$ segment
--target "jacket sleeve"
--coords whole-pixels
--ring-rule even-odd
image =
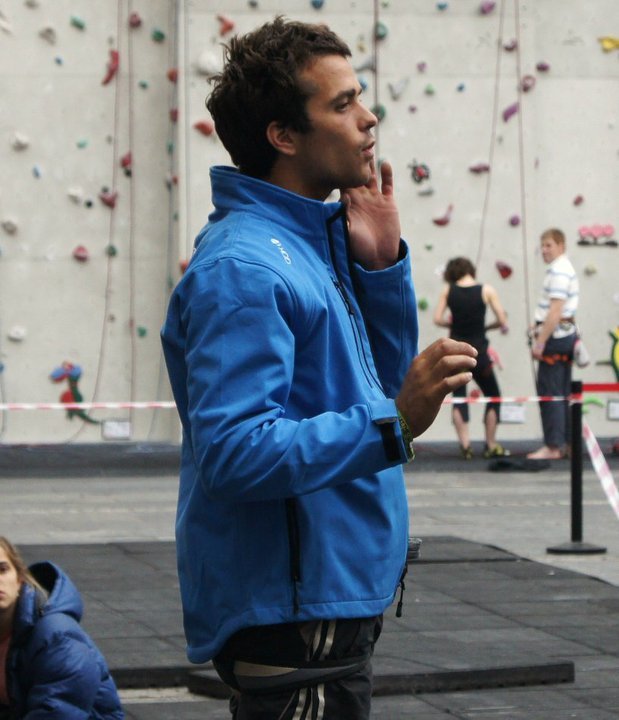
[[[392,267],[379,271],[366,271],[359,265],[355,265],[355,284],[358,300],[365,322],[373,353],[374,359],[381,382],[388,397],[396,397],[410,363],[418,353],[418,321],[415,292],[412,280],[410,258],[406,244],[401,240],[402,251],[400,260]]]
[[[395,401],[382,399],[298,420],[284,416],[295,373],[295,323],[297,318],[295,294],[272,269],[229,258],[210,264],[208,268],[195,267],[184,282],[172,314],[179,327],[163,327],[164,348],[181,418],[185,417],[184,430],[206,495],[224,499],[259,500],[293,497],[352,480],[404,462],[405,458],[387,460],[380,425],[396,418]],[[182,337],[176,350],[165,337]]]
[[[79,626],[69,618],[57,616],[57,619],[42,618],[37,625],[37,631],[41,623],[51,623],[41,635],[41,640],[36,640],[27,660],[27,674],[30,679],[30,683],[25,704],[25,713],[22,720],[86,720],[90,717],[101,682],[101,671],[95,649],[88,644]]]

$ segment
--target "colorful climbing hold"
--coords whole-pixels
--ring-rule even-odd
[[[42,172],[40,166],[36,165],[34,165],[32,169],[33,175],[36,179],[41,178],[42,174]]]
[[[495,266],[499,273],[501,278],[505,279],[509,278],[512,274],[513,270],[511,266],[503,261],[497,260]]]
[[[424,93],[427,95],[431,96],[435,94],[435,89],[432,84],[427,84],[424,89]]]
[[[388,33],[388,29],[386,25],[382,21],[378,21],[375,25],[374,32],[374,36],[377,40],[381,40],[387,37]]]
[[[214,124],[211,120],[203,120],[193,123],[194,130],[195,129],[203,135],[208,136],[212,135],[215,129]]]
[[[160,29],[158,28],[154,28],[151,33],[151,37],[154,42],[161,43],[165,40],[166,36],[164,32]]]
[[[536,78],[532,75],[528,74],[522,77],[520,84],[520,89],[524,92],[528,92],[534,88],[536,82]]]
[[[509,217],[509,224],[513,227],[515,227],[519,226],[521,221],[519,216],[515,214]]]
[[[440,2],[437,2],[436,6],[439,11],[443,11],[447,9],[448,7],[448,3],[444,1]]]
[[[427,62],[423,61],[421,61],[416,64],[417,69],[419,73],[424,73],[427,69]]]
[[[584,201],[584,197],[580,194],[576,196],[573,201],[573,205],[577,206],[581,205]]]
[[[138,337],[142,338],[147,336],[148,331],[146,327],[141,325],[137,326],[136,330]]]
[[[433,223],[438,226],[445,226],[449,224],[451,216],[453,210],[453,206],[454,205],[450,204],[447,209],[444,215],[433,219]]]
[[[117,247],[112,244],[108,244],[105,251],[108,257],[116,257],[118,253]]]
[[[169,68],[166,74],[168,79],[171,83],[176,83],[178,79],[178,69],[175,67],[171,68]]]
[[[418,109],[416,105],[412,104],[408,106],[408,111],[411,113],[416,113]]]
[[[84,30],[86,28],[86,24],[84,20],[78,16],[72,15],[70,19],[70,25],[80,30]]]
[[[322,8],[324,4],[324,0],[311,0],[311,4],[313,8],[317,9],[321,9]]]
[[[550,66],[547,62],[543,61],[541,61],[536,64],[536,68],[539,72],[543,72],[541,73],[547,72],[550,70]]]
[[[253,8],[257,8],[259,4],[258,1],[259,0],[248,0],[248,3],[249,7]]]
[[[480,162],[469,166],[469,171],[475,174],[480,174],[485,173],[490,171],[490,165],[484,162]]]
[[[518,112],[519,108],[519,103],[515,102],[510,105],[504,109],[502,115],[504,122],[506,122],[514,115]]]
[[[463,92],[465,89],[465,84],[462,82],[458,84],[456,88],[458,92]]]
[[[231,19],[224,15],[220,14],[216,16],[220,24],[219,35],[223,36],[232,31],[235,27],[235,23]]]
[[[429,168],[426,164],[422,163],[418,163],[414,159],[413,162],[407,166],[411,169],[411,178],[415,183],[419,184],[426,180],[430,180],[431,173]]]
[[[178,108],[171,108],[169,112],[169,116],[170,120],[172,123],[176,123],[178,119],[179,112]]]
[[[380,123],[386,116],[386,109],[384,105],[380,103],[372,106],[371,111],[376,117]]]
[[[597,268],[594,264],[589,264],[585,266],[584,271],[585,275],[590,276],[591,276],[597,273]]]
[[[118,195],[117,191],[110,191],[107,187],[103,187],[101,191],[98,196],[102,203],[111,209],[115,208],[116,203]]]
[[[489,0],[485,0],[480,4],[479,11],[482,15],[486,15],[492,13],[496,6],[496,2]]]
[[[73,251],[72,255],[75,260],[82,263],[89,261],[89,253],[86,247],[82,245],[78,245]]]
[[[149,85],[148,81],[144,80],[140,80],[138,83],[139,87],[142,89],[148,89]]]
[[[417,304],[418,309],[422,311],[423,311],[427,310],[429,306],[429,301],[425,298],[419,298]]]
[[[518,45],[516,38],[511,40],[503,44],[503,49],[508,52],[512,52],[517,49]]]
[[[110,48],[109,53],[109,59],[107,65],[106,73],[102,81],[102,85],[108,85],[117,73],[119,68],[119,51]]]
[[[132,173],[132,155],[131,150],[121,157],[120,161],[120,165],[124,172],[125,176],[131,177]]]
[[[88,145],[88,140],[84,138],[82,138],[76,141],[76,145],[78,149],[83,149],[87,147]]]
[[[130,13],[128,24],[131,29],[135,29],[139,28],[142,24],[142,20],[140,15],[135,11]]]
[[[605,52],[609,52],[619,49],[619,37],[607,36],[602,37],[598,38],[601,48]]]

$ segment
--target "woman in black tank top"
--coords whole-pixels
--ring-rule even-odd
[[[446,284],[441,293],[434,315],[435,325],[449,328],[451,338],[468,342],[478,350],[477,365],[473,372],[473,378],[486,397],[500,397],[500,390],[493,369],[493,362],[488,353],[487,329],[500,328],[503,333],[508,332],[507,317],[496,291],[490,285],[477,283],[475,266],[468,258],[458,257],[448,262],[443,275]],[[485,441],[484,458],[499,457],[510,454],[496,440],[496,428],[500,418],[500,402],[488,402],[484,413]],[[473,453],[470,444],[468,423],[469,419],[468,406],[465,402],[452,405],[452,417],[460,444],[462,454],[465,459],[472,459]],[[493,323],[486,325],[486,309],[488,304],[496,317]],[[466,399],[466,386],[462,386],[453,396]]]

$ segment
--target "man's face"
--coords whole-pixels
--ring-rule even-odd
[[[552,262],[564,252],[564,246],[558,243],[550,236],[543,236],[541,240],[541,252],[543,260],[547,264]]]
[[[359,186],[367,183],[372,175],[374,155],[374,139],[371,132],[378,120],[360,101],[361,87],[350,63],[346,58],[336,55],[318,57],[299,74],[299,82],[310,94],[305,107],[312,127],[308,133],[293,132],[295,143],[295,153],[292,163],[297,183],[296,192],[315,199],[324,200],[332,190]]]

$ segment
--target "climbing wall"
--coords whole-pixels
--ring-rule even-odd
[[[0,114],[0,346],[2,402],[51,402],[77,393],[85,401],[141,401],[170,397],[162,371],[158,333],[170,288],[177,276],[176,199],[174,180],[174,125],[170,115],[177,87],[166,75],[176,64],[175,7],[165,0],[132,3],[51,0],[0,2],[2,25],[0,31],[1,103]],[[96,441],[102,438],[102,425],[67,417],[63,411],[2,412],[3,442]],[[92,418],[130,420],[132,439],[179,437],[173,410],[155,412],[114,409],[88,412]],[[63,373],[62,364],[78,367]]]
[[[510,333],[490,335],[502,365],[497,374],[505,396],[534,396],[533,372],[525,337],[545,268],[537,250],[540,232],[551,225],[563,228],[581,283],[580,325],[593,362],[574,376],[592,382],[613,381],[610,332],[619,324],[616,243],[619,147],[617,120],[619,51],[611,38],[619,26],[619,9],[615,0],[547,0],[543,1],[417,0],[198,0],[172,1],[0,0],[0,78],[3,102],[0,108],[0,402],[49,402],[75,390],[86,400],[170,400],[157,337],[169,293],[191,251],[193,238],[211,211],[208,166],[229,161],[204,108],[209,76],[221,66],[221,43],[233,33],[246,31],[282,12],[294,19],[327,23],[348,41],[368,105],[382,118],[376,132],[379,157],[393,162],[404,237],[409,241],[420,308],[422,347],[443,333],[432,324],[432,311],[441,288],[441,271],[448,258],[465,254],[478,266],[478,278],[495,286],[509,315]],[[2,412],[2,442],[93,441],[102,438],[102,427],[56,411]],[[129,420],[132,439],[178,439],[178,425],[171,410],[150,408],[142,410],[91,410],[92,418]],[[524,404],[500,433],[504,439],[540,437],[537,406]],[[604,408],[591,406],[588,419],[597,435],[616,435],[616,424],[606,421]],[[426,436],[432,439],[454,439],[447,408]],[[483,405],[472,407],[472,439],[481,439]]]

